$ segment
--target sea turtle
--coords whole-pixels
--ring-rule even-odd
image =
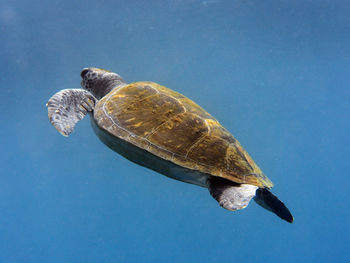
[[[293,222],[293,217],[287,207],[274,195],[269,191],[273,186],[272,182],[267,178],[240,144],[216,119],[195,103],[181,94],[153,82],[144,81],[128,84],[117,74],[106,70],[95,68],[86,68],[81,71],[81,85],[83,89],[63,89],[50,98],[47,104],[49,120],[62,135],[67,136],[72,132],[76,123],[89,113],[94,131],[103,143],[129,160],[167,176],[181,181],[209,188],[209,192],[218,202],[224,208],[232,211],[245,208],[253,197],[258,204],[288,222]]]

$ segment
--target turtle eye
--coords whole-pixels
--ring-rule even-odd
[[[89,69],[84,69],[82,70],[80,76],[81,74],[81,78],[85,78],[84,77],[89,71]]]

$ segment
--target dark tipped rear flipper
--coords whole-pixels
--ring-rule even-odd
[[[256,196],[254,198],[255,202],[257,203],[264,208],[274,213],[282,219],[288,221],[286,222],[292,223],[294,219],[288,208],[285,206],[283,202],[279,200],[276,196],[272,194],[269,190],[261,188],[258,188],[256,192]]]

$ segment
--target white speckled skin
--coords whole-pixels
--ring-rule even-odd
[[[88,112],[92,112],[94,108],[96,100],[93,95],[89,92],[81,89],[65,89],[58,92],[50,98],[47,104],[48,110],[48,115],[49,119],[52,124],[63,136],[67,136],[72,133],[77,122],[84,118],[84,117]]]

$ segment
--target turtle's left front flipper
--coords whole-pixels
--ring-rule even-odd
[[[256,190],[256,194],[254,198],[255,202],[264,208],[274,213],[282,219],[286,220],[287,222],[291,223],[295,220],[289,210],[282,201],[281,201],[267,189],[259,188]]]
[[[93,111],[95,104],[96,100],[94,96],[89,92],[81,89],[64,89],[52,96],[49,100],[47,104],[48,110],[48,115],[49,119],[52,124],[62,135],[67,136],[73,131],[75,126],[77,122],[84,118],[87,113]]]

